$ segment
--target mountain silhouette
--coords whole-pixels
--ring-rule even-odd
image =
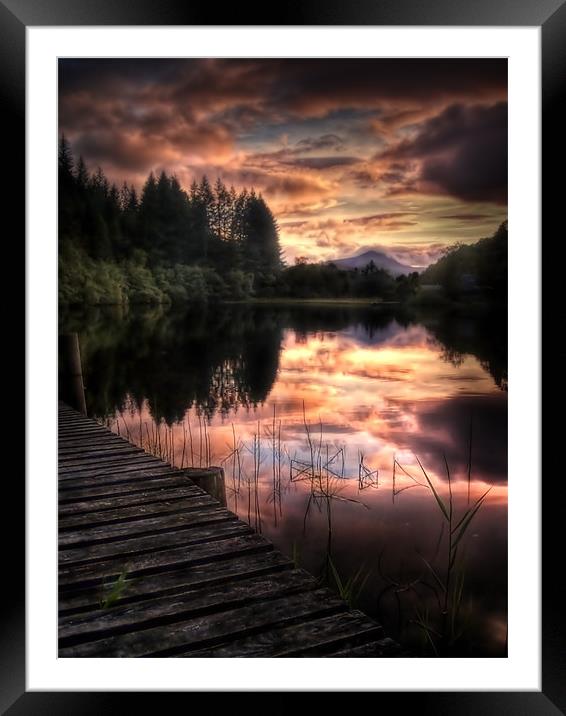
[[[366,267],[372,260],[376,267],[386,270],[394,276],[411,273],[418,269],[401,263],[395,259],[382,252],[373,250],[369,250],[359,255],[335,260],[329,262],[341,269],[361,269]]]

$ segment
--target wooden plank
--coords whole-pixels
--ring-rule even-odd
[[[143,519],[149,516],[161,514],[180,512],[192,507],[213,506],[218,506],[219,502],[204,493],[204,494],[179,500],[148,504],[90,513],[70,516],[66,516],[59,520],[59,531],[88,526],[94,527],[104,524],[111,524]]]
[[[148,468],[140,469],[135,472],[129,472],[124,474],[114,473],[110,473],[104,476],[91,476],[59,481],[59,491],[61,494],[65,491],[79,487],[102,486],[144,482],[154,477],[175,476],[183,473],[166,465],[159,468]]]
[[[60,504],[59,509],[60,518],[75,515],[117,509],[121,507],[132,507],[138,505],[164,501],[170,502],[195,496],[201,496],[207,494],[200,488],[188,483],[183,486],[166,486],[156,490],[140,491],[133,495],[118,496],[114,495],[85,501],[78,501],[65,504]]]
[[[86,546],[97,544],[101,544],[127,537],[145,536],[183,529],[196,525],[233,519],[235,515],[222,507],[208,505],[203,507],[195,507],[172,514],[162,514],[131,522],[132,521],[116,524],[105,524],[98,527],[86,527],[73,529],[59,534],[59,548]]]
[[[58,464],[62,467],[72,466],[72,464],[81,462],[84,464],[93,463],[102,460],[107,461],[115,458],[119,458],[128,455],[132,457],[146,454],[143,450],[134,446],[117,446],[115,447],[106,447],[100,450],[94,450],[90,449],[84,452],[63,453],[59,452],[57,458]]]
[[[178,594],[190,589],[207,587],[247,579],[260,575],[293,568],[292,562],[276,550],[241,557],[235,556],[229,559],[215,562],[204,563],[170,571],[126,580],[126,587],[121,597],[116,601],[115,605],[139,603],[160,596]],[[104,592],[100,586],[67,592],[59,591],[59,614],[83,613],[99,608]]]
[[[68,441],[72,440],[85,442],[87,440],[104,438],[110,441],[123,441],[127,443],[131,443],[127,436],[128,435],[115,433],[102,426],[94,427],[68,428],[58,427],[58,435],[60,439]]]
[[[79,412],[73,413],[66,413],[63,411],[58,411],[58,421],[63,422],[67,421],[76,424],[85,424],[102,425],[102,423],[97,420],[88,417]]]
[[[96,458],[103,455],[117,453],[126,451],[143,452],[143,450],[132,444],[121,441],[116,444],[113,440],[110,444],[92,445],[88,443],[80,446],[58,447],[58,460],[67,459],[83,458],[87,459]]]
[[[63,482],[76,479],[83,477],[96,477],[104,475],[111,475],[116,472],[123,474],[137,470],[146,470],[149,468],[158,468],[169,467],[170,471],[173,468],[157,458],[150,455],[135,455],[122,458],[118,458],[111,463],[98,465],[96,460],[90,460],[79,466],[66,468],[62,466],[59,470],[59,480]]]
[[[299,622],[307,617],[318,616],[339,612],[345,609],[345,604],[326,589],[321,589],[271,600],[216,614],[209,615],[205,618],[196,618],[120,635],[59,649],[59,657],[89,657],[97,656],[120,657],[145,657],[178,655],[187,652],[191,649],[224,640],[229,636],[234,637],[258,632],[266,627]]]
[[[71,435],[67,436],[62,435],[58,436],[58,445],[63,448],[76,447],[83,447],[86,445],[93,445],[97,446],[104,445],[132,445],[125,438],[111,433],[104,433],[103,431],[95,436],[91,436],[86,439],[76,436]]]
[[[111,438],[121,438],[125,437],[123,433],[119,434],[104,426],[94,423],[89,423],[88,425],[66,426],[58,426],[58,432],[61,435],[74,432],[79,433],[89,430],[99,435],[105,435]]]
[[[77,488],[70,488],[60,494],[58,504],[63,505],[72,502],[82,500],[94,500],[105,497],[114,496],[134,495],[140,492],[147,491],[158,490],[164,487],[186,486],[194,484],[184,473],[179,475],[167,476],[144,480],[137,483],[126,483]]]
[[[126,456],[119,458],[114,458],[110,463],[98,464],[98,461],[90,461],[81,465],[68,467],[64,466],[59,467],[58,471],[60,480],[64,480],[88,476],[102,475],[118,471],[122,473],[133,471],[137,469],[150,466],[159,467],[163,465],[163,461],[149,455],[142,455],[138,456]]]
[[[133,555],[126,559],[110,559],[92,564],[75,567],[62,565],[59,570],[59,588],[70,587],[74,588],[96,586],[110,579],[117,579],[122,572],[132,578],[138,576],[184,567],[209,561],[226,559],[233,555],[242,555],[273,549],[272,544],[259,534],[251,534],[192,546],[191,548],[180,547],[149,554]]]
[[[59,565],[72,565],[90,564],[108,559],[127,559],[131,556],[152,553],[179,546],[187,546],[244,534],[249,534],[253,532],[249,525],[239,520],[235,519],[217,524],[195,527],[143,537],[138,537],[85,547],[59,550]]]
[[[90,424],[100,426],[107,428],[105,424],[93,418],[90,418],[79,412],[69,414],[58,410],[58,420],[63,421],[70,421],[75,424]]]
[[[115,435],[117,434],[110,430],[105,426],[93,422],[89,420],[84,423],[80,423],[73,420],[70,420],[66,422],[59,421],[57,429],[59,435],[71,433],[91,433]]]
[[[160,597],[138,604],[100,609],[81,615],[64,616],[59,619],[59,646],[64,647],[165,624],[170,624],[202,614],[219,612],[239,607],[262,600],[271,599],[299,592],[305,592],[316,588],[316,580],[304,570],[289,570],[284,572],[277,572],[206,589],[189,590],[173,596]]]
[[[143,467],[159,467],[163,466],[163,462],[150,456],[140,455],[126,455],[113,457],[109,460],[100,461],[96,460],[86,461],[78,465],[61,465],[59,468],[60,480],[64,482],[69,479],[107,474],[117,473],[121,474],[127,472]]]
[[[295,657],[300,656],[319,657],[338,649],[349,648],[377,638],[382,635],[382,627],[359,611],[346,611],[331,616],[314,619],[291,626],[264,631],[256,635],[224,643],[214,647],[189,652],[186,656],[224,658],[241,657],[252,658]]]
[[[74,421],[70,421],[67,424],[59,422],[58,425],[58,434],[62,436],[72,434],[80,435],[95,434],[103,434],[108,430],[105,427],[92,423],[79,424]]]
[[[68,427],[60,425],[58,427],[58,435],[63,438],[75,437],[79,438],[105,436],[109,433],[106,428],[94,424],[84,425],[85,426],[72,425]]]
[[[63,468],[77,466],[91,463],[96,464],[103,464],[127,457],[128,458],[133,458],[147,454],[139,448],[133,446],[131,447],[124,447],[109,449],[99,452],[89,452],[78,455],[74,454],[70,455],[64,455],[58,454],[58,465]]]
[[[58,461],[61,468],[67,469],[72,467],[74,463],[81,465],[95,465],[101,461],[106,462],[117,460],[122,460],[126,457],[134,461],[140,458],[146,457],[150,457],[154,459],[160,459],[150,455],[136,446],[126,444],[122,445],[120,444],[104,450],[78,454],[64,455],[58,455]]]
[[[75,426],[83,426],[81,425],[103,427],[107,429],[107,426],[97,421],[80,414],[72,415],[74,414],[65,414],[60,412],[58,416],[58,424],[67,424]]]
[[[400,645],[388,637],[387,637],[362,645],[350,647],[344,647],[323,656],[329,658],[397,658],[403,656]]]
[[[121,478],[126,479],[128,473],[136,473],[140,474],[149,472],[170,471],[174,470],[174,468],[160,461],[155,462],[150,461],[137,464],[133,464],[121,466],[119,470],[116,468],[103,468],[99,470],[87,470],[63,475],[59,477],[59,482],[64,484],[71,481],[88,478],[95,480],[110,479],[117,482]]]

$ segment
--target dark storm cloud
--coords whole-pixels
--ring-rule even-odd
[[[375,174],[370,171],[362,169],[363,170],[357,170],[350,172],[349,176],[356,185],[360,188],[364,189],[369,188],[375,185],[376,179]]]
[[[338,167],[345,167],[354,165],[363,161],[360,157],[338,154],[319,156],[310,156],[310,152],[324,147],[328,148],[341,146],[336,144],[328,145],[325,137],[302,140],[291,146],[286,146],[273,152],[260,152],[249,155],[247,161],[250,166],[272,169],[276,168],[280,169],[285,167],[310,169],[321,171]]]
[[[505,60],[490,59],[348,59],[116,59],[61,59],[59,65],[59,88],[63,95],[88,88],[98,93],[120,87],[153,88],[163,96],[176,97],[182,101],[192,94],[192,99],[257,96],[267,103],[284,107],[316,104],[325,99],[344,107],[349,99],[354,107],[365,99],[371,103],[376,100],[408,98],[424,101],[446,96],[490,96],[507,91],[507,64]]]
[[[473,213],[459,213],[457,214],[442,215],[437,218],[443,219],[461,221],[466,222],[471,221],[475,221],[482,222],[486,219],[490,218],[489,214]]]
[[[389,160],[389,154],[385,152],[386,162],[378,161],[376,166],[372,169],[363,169],[351,171],[349,175],[352,180],[360,189],[382,186],[388,196],[397,192],[406,193],[411,190],[417,190],[416,181],[416,173],[420,167],[413,161],[396,162]]]
[[[303,152],[337,149],[341,149],[344,145],[343,140],[338,136],[334,134],[326,134],[318,137],[308,138],[299,140],[296,145],[296,148]]]
[[[159,160],[159,155],[155,148],[144,142],[128,136],[121,136],[111,133],[98,131],[80,136],[74,145],[78,154],[88,157],[91,162],[98,163],[107,162],[110,157],[112,166],[122,169],[134,171],[143,171],[148,166]]]
[[[286,161],[283,163],[290,166],[294,166],[321,170],[333,168],[341,166],[350,166],[358,163],[362,160],[358,157],[344,156],[337,156],[333,157],[319,157],[299,158],[292,160]]]
[[[149,85],[164,81],[169,81],[185,64],[185,60],[161,60],[138,58],[101,58],[69,59],[61,58],[59,62],[59,95],[66,95],[87,89],[95,91],[101,88],[111,89],[116,86],[122,86],[133,83],[137,85]]]
[[[85,129],[84,122],[94,126],[112,126],[114,132],[125,132],[137,128],[160,133],[173,116],[177,122],[193,123],[197,115],[215,123],[222,122],[235,133],[257,127],[266,122],[282,124],[291,117],[302,118],[344,113],[347,109],[372,110],[375,116],[388,113],[397,116],[404,107],[421,109],[439,102],[471,95],[478,99],[506,96],[506,62],[498,60],[351,60],[347,59],[333,60],[231,60],[85,59],[81,60],[61,60],[59,64],[60,121],[63,131]],[[307,137],[299,140],[296,148],[305,152],[342,148],[343,138],[330,132],[314,138]]]
[[[490,106],[468,106],[461,104],[454,104],[416,127],[416,133],[413,138],[404,140],[379,155],[378,159],[411,159],[420,161],[421,165],[419,178],[424,184],[433,185],[439,191],[467,201],[488,201],[505,204],[507,192],[507,103],[500,102]]]
[[[373,60],[353,59],[292,61],[280,69],[287,81],[283,81],[275,98],[278,102],[307,113],[327,109],[337,101],[341,107],[373,107],[377,105],[381,110],[388,105],[396,114],[405,109],[402,105],[417,106],[428,105],[444,98],[473,96],[477,98],[499,96],[506,92],[507,76],[506,62],[498,60],[481,60],[474,66],[475,60],[446,60],[379,59]]]
[[[403,219],[402,217],[414,216],[414,212],[390,212],[358,217],[353,219],[348,219],[343,223],[365,226],[369,225],[376,226],[386,226],[389,228],[397,228],[407,226],[415,225],[416,222]]]
[[[324,193],[324,188],[313,178],[306,176],[296,176],[292,175],[282,176],[269,176],[268,174],[260,177],[266,181],[265,192],[277,195],[283,194],[288,197],[302,197],[308,195],[312,195],[316,196],[320,193]]]

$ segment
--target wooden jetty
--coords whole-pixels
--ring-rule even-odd
[[[330,590],[318,586],[315,578],[297,567],[264,538],[194,483],[189,476],[201,477],[206,470],[178,470],[151,455],[60,402],[58,443],[59,515],[59,657],[389,657],[398,655],[398,645],[383,636],[382,628],[373,620],[348,606]]]

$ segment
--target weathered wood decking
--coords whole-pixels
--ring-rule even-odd
[[[60,402],[59,409],[59,657],[144,657],[167,656],[200,657],[396,656],[397,650],[392,640],[384,639],[381,627],[361,612],[349,609],[331,590],[318,588],[314,578],[273,548],[272,544],[191,481],[186,471],[176,470]]]

